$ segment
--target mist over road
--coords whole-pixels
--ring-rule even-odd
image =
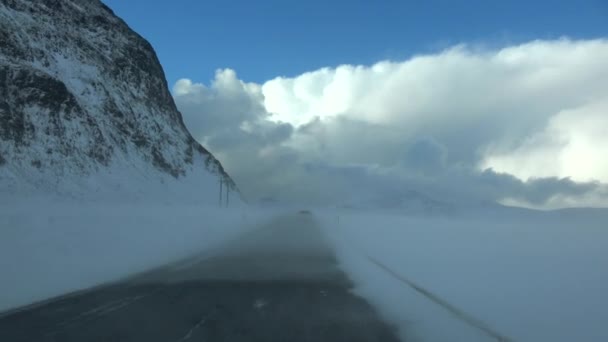
[[[312,216],[304,214],[295,214],[280,218],[251,232],[242,235],[217,249],[131,277],[122,281],[54,299],[0,317],[0,341],[254,341],[398,341],[394,329],[382,322],[373,309],[362,299],[351,294],[352,283],[338,267],[334,254]]]

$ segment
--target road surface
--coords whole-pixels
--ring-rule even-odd
[[[393,342],[398,340],[394,329],[383,322],[365,300],[350,294],[351,282],[338,268],[334,254],[325,242],[311,215],[300,214],[282,218],[227,243],[221,248],[111,284],[64,296],[0,317],[0,341],[7,342],[33,341],[38,342],[55,341],[60,342],[126,341],[167,342],[190,341],[336,341],[340,342],[373,341]]]

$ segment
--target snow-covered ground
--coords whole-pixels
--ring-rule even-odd
[[[111,281],[212,248],[221,242],[249,229],[275,215],[271,210],[252,210],[242,206],[238,208],[220,208],[216,206],[158,204],[145,203],[135,204],[126,202],[110,204],[101,202],[76,203],[57,201],[53,203],[46,199],[10,202],[5,199],[0,207],[0,312],[54,296]]]
[[[361,213],[343,210],[323,212],[317,215],[335,247],[342,266],[356,283],[356,292],[370,301],[388,321],[398,326],[404,339],[418,341],[492,341],[488,334],[466,323],[373,263],[368,257],[375,259],[400,276],[418,285],[476,319],[493,331],[516,341],[608,341],[608,294],[608,212],[583,210],[567,213],[516,215],[483,214],[457,217],[410,217],[389,212]],[[68,202],[43,200],[12,203],[5,198],[0,206],[0,312],[54,296],[111,281],[218,246],[224,241],[294,208],[268,209],[240,207],[226,209],[213,206],[141,203]]]
[[[491,337],[456,318],[447,311],[369,261],[367,255],[378,260],[400,276],[408,279],[480,321],[495,332],[516,341],[608,341],[608,218],[607,211],[581,211],[566,213],[540,213],[521,218],[496,215],[470,215],[465,218],[415,218],[392,214],[369,214],[346,212],[326,213],[321,219],[331,239],[336,245],[341,263],[357,285],[357,292],[372,302],[387,319],[399,327],[406,340],[425,341],[493,341]]]

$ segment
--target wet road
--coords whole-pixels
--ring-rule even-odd
[[[338,268],[335,258],[311,215],[294,215],[278,219],[270,224],[243,235],[216,250],[132,277],[123,281],[55,299],[28,309],[0,317],[0,341],[55,341],[59,342],[84,341],[291,341],[398,341],[395,331],[380,320],[373,309],[363,299],[350,294],[351,282]]]

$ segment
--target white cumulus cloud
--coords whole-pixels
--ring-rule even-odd
[[[522,140],[516,147],[503,152],[489,153],[483,161],[483,167],[492,167],[496,170],[516,175],[524,179],[555,176],[562,177],[568,177],[578,181],[590,181],[597,180],[608,184],[608,99],[593,101],[586,105],[561,111],[549,119],[546,127]]]
[[[607,205],[605,185],[608,177],[608,40],[575,40],[561,39],[550,41],[537,41],[491,50],[460,45],[434,54],[416,56],[403,61],[382,61],[370,66],[343,65],[311,71],[295,77],[278,77],[261,84],[242,82],[231,69],[219,70],[208,87],[184,78],[175,84],[173,91],[176,102],[194,136],[218,156],[246,193],[253,198],[272,197],[311,201],[361,196],[365,193],[414,189],[440,197],[465,195],[470,198],[508,202],[538,207],[572,205],[584,197],[586,205]]]

